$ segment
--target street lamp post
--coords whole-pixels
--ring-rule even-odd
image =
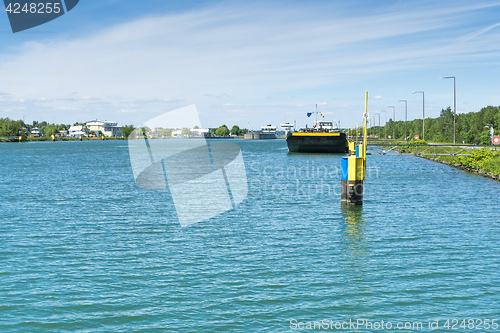
[[[380,113],[375,113],[374,116],[378,116],[379,120],[379,126],[378,130],[379,138],[380,140]],[[374,118],[375,125],[376,127],[376,123]]]
[[[453,123],[454,127],[453,138],[453,143],[455,146],[456,132],[456,85],[455,78],[454,76],[450,76],[448,77],[442,77],[439,79],[453,79],[454,85],[454,119]]]
[[[389,106],[386,108],[393,108],[393,140],[395,140],[395,106]]]
[[[420,93],[422,93],[423,103],[423,138],[422,138],[425,142],[425,104],[424,91],[414,91],[413,94]]]
[[[407,134],[407,100],[399,100],[399,102],[405,102],[405,135],[404,139],[406,142]]]
[[[387,114],[386,110],[382,110],[379,112],[384,112],[384,116],[385,120],[384,125],[384,139],[387,139],[387,130],[386,126],[387,120]]]

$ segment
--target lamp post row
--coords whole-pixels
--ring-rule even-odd
[[[405,102],[405,135],[404,139],[406,142],[407,134],[407,100],[399,100],[399,102]]]
[[[395,106],[389,106],[386,108],[393,108],[393,140],[395,140]]]
[[[442,77],[439,79],[453,79],[454,83],[454,108],[453,129],[453,144],[456,145],[456,79],[453,75],[449,77]],[[424,91],[413,91],[413,94],[420,93],[422,94],[422,115],[423,113],[422,121],[423,119],[422,132],[423,136],[422,138],[425,142],[425,95]],[[399,102],[405,102],[405,140],[407,136],[407,100],[399,100]],[[389,106],[386,108],[393,108],[393,138],[395,138],[395,106]],[[386,110],[382,110],[379,112],[386,112]],[[379,116],[379,123],[380,121],[380,113]],[[387,137],[386,133],[384,137]],[[386,117],[385,122],[387,122]],[[385,113],[386,116],[388,115]]]
[[[379,133],[379,139],[380,137],[380,113],[375,113],[374,116],[377,116],[378,114],[379,119],[379,123],[378,127]],[[375,127],[376,125],[375,119],[374,118]]]

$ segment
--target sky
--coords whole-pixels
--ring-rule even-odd
[[[113,0],[82,0],[72,11],[46,24],[13,34],[5,11],[0,12],[0,118],[24,119],[28,124],[35,120],[69,124],[96,119],[116,121],[123,125],[139,125],[167,112],[195,104],[203,127],[234,126],[256,130],[263,125],[296,121],[297,127],[312,126],[314,119],[306,114],[317,110],[323,114],[325,120],[340,121],[341,127],[351,128],[362,122],[366,90],[369,96],[368,111],[377,124],[389,119],[405,120],[405,103],[399,100],[407,100],[407,120],[422,118],[422,95],[413,91],[425,91],[425,117],[438,117],[441,109],[453,105],[453,79],[439,80],[442,76],[456,76],[457,113],[475,112],[488,105],[500,106],[500,1],[343,1],[176,1],[154,0],[133,1]]]

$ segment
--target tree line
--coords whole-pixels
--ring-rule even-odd
[[[500,133],[500,106],[487,106],[476,112],[463,113],[456,115],[456,142],[470,144],[490,144],[490,127],[493,127],[496,135]],[[27,136],[33,128],[37,127],[44,135],[48,137],[70,127],[68,124],[50,124],[45,121],[39,122],[34,120],[31,124],[27,124],[20,120],[12,120],[8,118],[0,118],[0,137],[8,137]],[[425,137],[426,141],[435,142],[453,142],[453,111],[450,107],[441,110],[438,118],[425,118]],[[383,126],[375,126],[369,129],[369,134],[383,137],[391,135],[393,139],[403,140],[405,137],[405,121],[394,121],[391,119]],[[240,136],[248,132],[248,129],[241,129],[235,124],[231,129],[225,124],[215,128],[210,128],[210,136],[227,137],[233,135]],[[423,139],[422,126],[422,119],[416,119],[406,122],[406,136],[412,138],[417,134]],[[126,138],[134,129],[133,125],[122,126],[122,133]],[[164,135],[168,137],[172,135],[172,129],[162,129]],[[189,136],[189,129],[183,129],[184,134]]]
[[[217,128],[209,128],[209,135],[212,137],[222,137],[237,136],[241,136],[247,133],[249,131],[246,129],[240,129],[238,125],[233,125],[230,131],[227,125],[224,124]],[[144,134],[151,133],[154,138],[155,135],[169,138],[173,136],[174,129],[170,128],[162,129],[151,129],[147,127],[143,127],[142,130]],[[122,127],[122,133],[126,139],[130,134],[134,131],[135,127],[132,125],[127,125]],[[187,128],[183,128],[181,131],[181,135],[186,136],[192,135],[191,130]],[[199,129],[199,127],[195,125],[194,129]]]
[[[500,132],[500,106],[487,106],[476,112],[456,114],[456,143],[477,144],[486,145],[491,144],[490,129],[492,126],[496,135]],[[441,110],[439,118],[425,118],[425,141],[434,142],[446,143],[453,142],[453,110],[449,107]],[[403,140],[405,135],[405,121],[398,121],[394,122],[391,118],[384,126],[375,126],[369,129],[369,135],[375,135],[384,138],[386,134],[394,139]],[[423,126],[422,119],[414,119],[406,123],[406,129],[407,137],[413,138],[417,134],[422,140],[423,136]]]
[[[248,129],[240,129],[239,126],[235,125],[229,131],[229,128],[224,124],[218,128],[214,128],[210,129],[210,133],[213,137],[213,135],[218,136],[226,136],[224,137],[231,136],[240,136],[246,134],[248,131]]]
[[[32,124],[28,124],[20,120],[12,120],[8,118],[0,118],[0,137],[16,137],[21,136],[25,137],[29,135],[34,128],[38,128],[44,136],[49,137],[61,131],[69,129],[72,126],[68,124],[50,124],[45,121],[33,121]],[[225,124],[217,128],[210,128],[210,136],[216,136],[227,137],[232,135],[241,136],[249,131],[246,129],[240,129],[239,126],[235,125],[230,129]],[[122,134],[126,139],[132,133],[135,128],[133,125],[127,125],[122,127]],[[157,129],[158,134],[167,137],[171,137],[174,129]],[[191,135],[190,129],[184,128],[182,131],[182,135]],[[148,132],[152,129],[144,128],[144,132]],[[75,123],[75,125],[84,125],[86,124]]]
[[[12,120],[8,118],[0,118],[0,137],[9,137],[28,136],[34,128],[38,128],[44,136],[49,137],[63,130],[69,129],[70,125],[64,124],[50,124],[45,121],[40,122],[36,121],[33,121],[32,124],[27,124],[20,120]]]

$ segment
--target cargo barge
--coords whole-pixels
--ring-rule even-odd
[[[295,132],[288,132],[286,139],[289,151],[289,152],[308,153],[325,153],[342,154],[348,152],[347,139],[346,134],[337,130],[334,126],[332,122],[320,122],[316,121],[315,126],[311,128],[302,129]]]

